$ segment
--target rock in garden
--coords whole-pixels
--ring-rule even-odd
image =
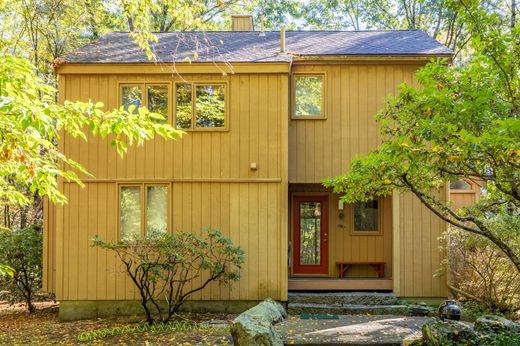
[[[411,316],[427,316],[434,312],[434,309],[428,306],[424,303],[419,303],[421,304],[410,306],[409,308],[409,312]]]
[[[231,333],[234,341],[234,345],[261,346],[282,346],[283,344],[281,337],[277,333],[273,326],[273,323],[279,322],[288,316],[282,305],[269,298],[259,304],[241,314],[231,322]]]
[[[498,334],[502,333],[509,334],[520,334],[520,325],[505,318],[499,316],[493,315],[483,315],[476,320],[474,328],[477,332],[484,334]]]
[[[437,319],[431,319],[424,324],[422,329],[423,333],[423,341],[425,345],[432,346],[439,346],[450,345],[454,346],[463,345],[467,346],[478,345],[479,337],[475,331],[469,326],[461,322],[448,320],[443,322]]]
[[[245,314],[241,314],[231,324],[231,332],[235,346],[283,346],[282,340],[274,328],[273,325],[264,318],[260,316],[256,316]]]

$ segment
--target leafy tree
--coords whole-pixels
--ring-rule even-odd
[[[0,276],[0,288],[9,291],[11,301],[15,302],[20,300],[25,302],[30,313],[35,312],[34,299],[34,294],[41,288],[43,240],[41,227],[37,226],[33,226],[28,228],[14,231],[8,230],[0,231],[0,262],[4,263],[9,266],[9,275]]]
[[[520,254],[517,249],[520,238],[520,39],[520,26],[517,22],[512,29],[504,30],[499,16],[487,12],[479,3],[462,0],[454,3],[472,34],[471,47],[475,53],[464,65],[448,66],[445,61],[432,62],[417,73],[418,89],[401,84],[399,96],[390,99],[378,116],[384,138],[383,143],[368,155],[354,160],[347,174],[327,180],[326,184],[342,195],[345,202],[365,201],[377,196],[389,195],[395,190],[412,192],[427,208],[444,221],[467,232],[485,237],[504,253],[520,272]],[[458,210],[438,196],[446,181],[461,179],[485,182],[485,194],[476,205]]]
[[[34,67],[25,60],[4,54],[0,59],[0,132],[2,139],[0,143],[0,200],[13,204],[22,205],[28,204],[30,200],[20,187],[25,187],[41,196],[45,196],[54,202],[64,202],[65,198],[58,188],[57,177],[81,184],[76,172],[85,170],[81,165],[65,156],[57,150],[55,144],[62,131],[71,136],[86,139],[86,131],[104,138],[112,134],[112,141],[121,156],[126,151],[127,143],[140,145],[145,141],[157,135],[173,139],[178,138],[180,134],[169,125],[153,121],[154,118],[162,118],[159,114],[151,113],[145,108],[140,108],[138,112],[133,112],[133,108],[127,111],[121,108],[108,112],[102,111],[103,103],[65,102],[64,106],[53,101],[55,90],[33,74]]]
[[[458,57],[460,51],[467,55],[473,53],[466,46],[471,37],[471,31],[461,13],[464,9],[459,6],[450,6],[451,0],[362,0],[311,0],[303,7],[301,14],[309,27],[320,29],[347,29],[352,30],[375,29],[421,29],[448,47],[453,49]],[[510,4],[507,0],[484,0],[479,3],[485,10],[496,15],[499,20],[494,24],[502,27],[509,27],[516,16],[516,0],[511,0]]]
[[[240,248],[233,245],[230,239],[226,237],[219,231],[209,229],[203,238],[190,232],[151,232],[144,238],[128,238],[113,244],[96,237],[93,245],[115,252],[121,261],[125,272],[131,278],[141,297],[141,304],[147,317],[147,322],[151,324],[155,322],[167,322],[175,315],[187,299],[194,293],[204,289],[212,282],[226,284],[239,279],[241,267],[244,261],[244,253]],[[200,281],[194,280],[202,277]]]

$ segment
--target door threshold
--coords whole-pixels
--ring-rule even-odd
[[[344,290],[365,290],[388,291],[393,289],[393,279],[369,278],[344,278],[340,279],[336,278],[306,278],[289,278],[288,283],[288,287],[289,291],[294,290],[309,290],[316,291],[321,290],[325,291]]]

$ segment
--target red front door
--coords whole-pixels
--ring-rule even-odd
[[[318,195],[316,196],[294,196],[292,205],[293,211],[293,274],[328,274],[328,196]]]

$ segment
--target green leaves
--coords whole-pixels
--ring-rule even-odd
[[[476,5],[465,12],[464,16],[475,35],[472,41],[473,57],[464,64],[450,66],[443,60],[433,61],[418,71],[416,76],[421,88],[416,89],[404,84],[400,86],[398,95],[389,99],[378,115],[384,141],[378,148],[366,156],[354,160],[347,174],[326,181],[325,185],[330,186],[348,202],[365,201],[372,196],[389,195],[394,190],[411,191],[444,220],[468,231],[485,236],[506,253],[520,272],[520,259],[514,244],[519,239],[513,234],[520,233],[518,229],[520,214],[520,58],[519,24],[510,31],[502,31],[496,27],[496,19]],[[438,196],[445,181],[460,179],[477,182],[485,188],[483,195],[475,206],[455,211],[449,202],[442,201]]]
[[[28,61],[9,55],[2,55],[0,59],[0,200],[10,204],[24,205],[30,203],[29,198],[22,191],[26,188],[32,192],[47,197],[53,202],[63,203],[67,200],[58,188],[58,178],[82,184],[77,173],[88,173],[81,165],[59,152],[56,146],[62,134],[86,140],[88,132],[106,139],[110,134],[111,142],[122,157],[126,153],[128,144],[139,146],[158,135],[168,139],[177,139],[183,134],[169,125],[155,121],[160,115],[151,113],[145,108],[140,108],[138,112],[126,111],[122,108],[107,112],[102,110],[103,104],[99,102],[66,102],[62,105],[55,102],[55,90],[34,74],[34,68]]]
[[[14,274],[14,269],[7,265],[3,264],[0,263],[0,277],[3,276],[11,276],[11,278]]]

